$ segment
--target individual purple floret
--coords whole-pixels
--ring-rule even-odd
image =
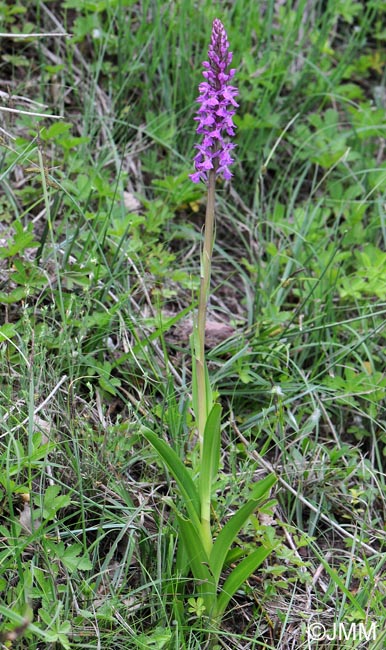
[[[233,78],[236,69],[227,70],[232,60],[232,54],[229,50],[229,44],[224,27],[220,20],[215,19],[213,23],[210,46],[208,52],[208,60],[203,63],[205,69],[203,75],[206,80],[199,85],[200,94],[197,101],[201,104],[194,119],[198,122],[197,133],[204,136],[201,144],[194,145],[198,152],[194,159],[196,172],[189,176],[195,184],[202,180],[207,183],[209,170],[214,169],[217,175],[221,175],[226,181],[232,177],[229,167],[234,161],[230,154],[236,145],[224,142],[224,135],[233,136],[235,132],[235,126],[232,118],[238,105],[234,98],[238,93],[237,88],[229,84],[229,80]]]

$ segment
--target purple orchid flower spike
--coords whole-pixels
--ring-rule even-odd
[[[201,180],[208,182],[208,172],[213,169],[217,175],[221,175],[227,181],[233,176],[228,167],[234,162],[230,152],[237,145],[225,142],[224,136],[233,136],[235,132],[235,126],[232,118],[238,105],[234,98],[238,93],[237,88],[229,84],[235,73],[235,69],[227,70],[232,60],[232,54],[229,50],[229,44],[224,27],[220,20],[215,19],[213,23],[210,46],[208,52],[208,60],[203,63],[204,68],[203,75],[206,80],[199,85],[200,94],[197,100],[200,106],[194,119],[198,122],[197,133],[203,136],[202,143],[195,146],[198,152],[194,159],[196,172],[190,175],[191,180],[196,184]]]

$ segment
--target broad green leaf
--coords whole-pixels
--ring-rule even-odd
[[[177,575],[186,576],[189,570],[189,560],[186,549],[182,541],[181,535],[180,537],[179,535],[178,540],[176,558],[176,571]],[[0,559],[1,561],[1,554]]]
[[[233,570],[226,580],[217,601],[216,613],[216,617],[221,618],[230,600],[236,592],[263,562],[273,549],[261,547],[254,551],[241,561],[239,565]]]
[[[64,554],[60,557],[61,561],[66,568],[71,572],[76,570],[81,571],[86,571],[91,570],[93,566],[89,558],[84,554],[80,555],[83,549],[81,544],[73,544],[65,549]]]
[[[47,519],[53,518],[59,509],[66,507],[71,503],[71,499],[68,494],[60,495],[60,486],[56,485],[52,485],[47,487],[44,495],[44,499],[42,511],[42,518]]]
[[[213,609],[217,596],[217,585],[212,574],[209,569],[209,564],[208,557],[200,537],[192,522],[177,514],[177,518],[182,540],[189,560],[190,567],[194,577],[198,582],[199,592],[204,600],[206,610],[209,614]]]
[[[33,247],[37,247],[39,245],[37,241],[34,240],[34,233],[28,230],[24,230],[20,224],[15,223],[15,233],[12,240],[8,243],[8,247],[0,247],[0,259],[2,259],[14,256],[23,251],[27,248]]]
[[[200,400],[198,395],[197,372],[197,368],[198,358],[195,351],[198,349],[198,337],[197,328],[194,326],[190,340],[192,351],[192,357],[193,361],[192,366],[192,406],[196,421],[198,422],[198,416]],[[213,396],[208,369],[204,359],[203,362],[205,382],[205,417],[208,418],[213,406]]]
[[[155,449],[168,468],[173,477],[177,483],[182,496],[190,518],[198,533],[201,527],[200,518],[200,501],[198,493],[190,474],[185,466],[177,455],[175,451],[171,448],[160,438],[150,430],[144,430],[143,435]]]
[[[26,286],[21,287],[17,287],[8,293],[0,291],[0,303],[8,304],[12,304],[18,302],[24,298],[27,294],[28,290]]]
[[[146,634],[142,634],[136,637],[136,643],[138,643],[138,648],[150,648],[153,650],[161,650],[166,647],[170,647],[169,645],[171,641],[172,635],[169,631],[162,628],[156,629]]]
[[[14,336],[15,336],[16,332],[15,326],[13,324],[9,323],[5,323],[4,325],[0,326],[0,343],[4,340],[8,340]]]
[[[200,482],[212,484],[217,475],[219,465],[220,455],[221,433],[220,429],[221,425],[221,408],[220,404],[215,404],[211,410],[207,419],[204,433],[203,454],[200,477]]]
[[[70,544],[72,545],[66,547],[63,541],[57,543],[47,539],[46,544],[51,556],[56,558],[71,572],[76,570],[83,571],[91,570],[93,566],[87,554],[82,554],[83,548],[82,544],[78,543]]]
[[[277,482],[277,478],[274,474],[270,474],[256,483],[254,483],[249,496],[249,500],[254,500],[259,502],[267,498],[272,487]]]
[[[251,496],[247,503],[238,510],[225,525],[217,537],[212,549],[210,557],[210,565],[216,580],[218,582],[227,555],[235,539],[245,524],[248,518],[258,506],[259,502],[268,497],[269,491],[276,481],[275,475],[270,475],[257,483],[253,488]]]
[[[46,129],[43,129],[41,135],[41,139],[45,141],[50,139],[54,139],[59,136],[63,136],[63,135],[68,133],[72,128],[72,124],[64,122],[56,122]]]
[[[201,503],[201,521],[205,520],[210,521],[210,511],[212,484],[217,474],[219,465],[220,456],[221,434],[221,406],[215,403],[206,421],[203,442],[203,451],[200,470],[199,483],[199,487]]]

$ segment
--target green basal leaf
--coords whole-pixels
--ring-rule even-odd
[[[217,584],[209,568],[208,556],[205,550],[199,534],[192,523],[192,522],[177,514],[177,519],[182,540],[189,560],[189,564],[193,575],[197,582],[199,594],[203,598],[206,610],[209,615],[214,609],[217,598]]]
[[[195,352],[198,348],[199,343],[197,329],[194,325],[190,341],[192,353],[192,408],[197,422],[198,420],[198,414],[199,402],[198,393],[197,374],[196,365],[198,360]],[[209,374],[205,359],[203,362],[204,366],[205,384],[205,414],[208,419],[213,406],[213,392],[211,386]]]
[[[165,463],[176,482],[180,491],[190,518],[197,531],[200,531],[201,526],[200,521],[200,500],[199,495],[189,472],[174,450],[168,446],[165,442],[150,430],[144,430],[143,435],[155,449],[164,463]]]
[[[257,569],[271,552],[271,548],[260,547],[260,548],[254,551],[240,562],[240,563],[231,573],[226,580],[217,601],[216,612],[216,617],[221,618],[230,600],[236,592]]]
[[[217,475],[220,458],[221,432],[221,406],[215,403],[209,415],[205,426],[203,448],[203,453],[202,462],[200,470],[200,492],[201,502],[206,498],[210,500],[212,484]]]
[[[272,487],[277,481],[277,477],[273,474],[271,474],[256,483],[253,484],[249,498],[250,500],[254,500],[259,502],[267,498]]]
[[[275,475],[270,475],[257,483],[252,490],[251,497],[231,518],[219,533],[213,546],[210,556],[210,564],[217,583],[220,576],[228,553],[237,536],[249,517],[257,507],[260,501],[267,498],[270,490],[276,481]]]

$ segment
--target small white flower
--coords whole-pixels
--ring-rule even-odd
[[[271,394],[281,397],[285,396],[284,395],[284,393],[279,385],[274,385],[271,390]]]
[[[117,347],[112,338],[113,337],[108,336],[105,340],[106,347],[111,351],[114,351]]]
[[[311,422],[316,424],[319,420],[321,415],[321,412],[319,408],[316,408],[310,417]]]

